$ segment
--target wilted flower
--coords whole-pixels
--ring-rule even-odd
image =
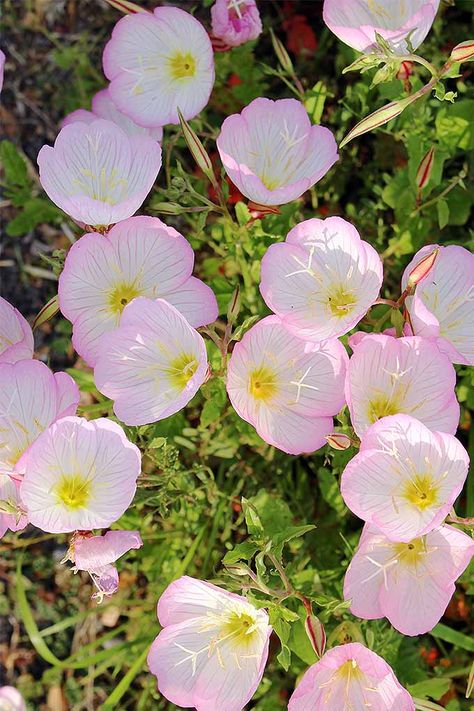
[[[214,711],[221,709],[227,711],[241,711],[254,694],[262,678],[268,654],[268,648],[271,631],[267,614],[263,609],[258,610],[242,596],[227,592],[212,584],[184,576],[169,585],[158,602],[158,619],[163,629],[153,643],[148,656],[148,664],[152,673],[157,677],[159,691],[170,701],[180,707],[194,707],[199,711]]]
[[[194,327],[205,325],[215,320],[218,312],[216,299],[211,289],[201,281],[191,276],[194,262],[194,253],[186,239],[174,229],[167,226],[156,217],[136,216],[115,225],[105,236],[98,234],[86,234],[72,246],[66,258],[64,269],[59,280],[59,300],[61,311],[73,324],[73,344],[77,351],[91,366],[95,365],[102,335],[118,326],[124,307],[135,297],[163,298],[175,305]]]
[[[333,430],[333,415],[337,414],[344,404],[343,390],[347,359],[347,355],[341,343],[334,339],[318,345],[305,342],[290,333],[278,316],[269,316],[253,326],[235,346],[228,365],[227,390],[232,404],[239,416],[254,426],[261,437],[268,443],[290,454],[297,454],[313,452],[326,444],[326,438]]]
[[[22,472],[18,462],[28,448],[44,430],[48,428],[55,420],[75,413],[79,399],[79,391],[72,378],[64,372],[52,373],[46,365],[37,360],[21,360],[14,364],[0,363],[0,472],[5,473],[16,471]]]
[[[28,359],[32,359],[34,348],[34,340],[32,331],[30,326],[21,313],[8,302],[4,298],[0,297],[0,363],[14,363],[19,360]]]
[[[154,183],[161,166],[161,149],[158,143],[149,136],[139,135],[129,136],[115,123],[99,119],[89,124],[73,123],[62,128],[53,147],[43,146],[38,155],[38,161],[41,184],[52,201],[74,219],[91,226],[107,226],[130,217],[142,204]]]
[[[175,7],[156,7],[154,12],[130,15],[122,18],[115,27],[111,39],[105,47],[103,58],[104,73],[110,81],[110,95],[118,108],[140,125],[148,127],[162,126],[169,123],[179,123],[178,107],[186,119],[192,119],[206,106],[214,83],[214,64],[212,46],[208,35],[201,23],[188,13]]]
[[[425,338],[413,337],[396,338],[382,334],[356,334],[348,340],[354,351],[349,363],[345,389],[346,397],[354,429],[359,436],[363,436],[367,429],[380,418],[401,413],[415,417],[431,430],[454,434],[457,428],[460,410],[455,393],[456,374],[449,360],[434,344]]]
[[[257,38],[262,33],[262,25],[258,9],[255,0],[216,0],[215,4],[211,7],[212,29],[213,36],[223,41],[230,47],[235,47]]]
[[[330,217],[324,220],[313,218],[300,223],[290,231],[284,242],[271,245],[262,259],[260,291],[269,308],[281,317],[290,331],[302,339],[317,342],[344,335],[359,322],[378,297],[382,281],[382,264],[379,256],[372,246],[361,240],[357,231],[351,224],[339,217]]]
[[[345,711],[369,708],[374,711],[415,711],[414,703],[408,692],[400,685],[391,668],[381,657],[361,644],[355,642],[332,648],[326,652],[322,658],[308,669],[289,700],[288,711]]]
[[[474,365],[474,254],[461,246],[453,245],[442,247],[435,245],[429,245],[419,250],[405,270],[402,281],[402,289],[406,287],[412,270],[423,258],[437,249],[439,250],[434,266],[418,284],[414,295],[407,298],[406,304],[415,334],[435,340],[438,346],[449,358],[452,362],[467,365]]]
[[[2,686],[0,689],[0,707],[1,711],[27,711],[25,702],[19,691],[15,688],[11,686]]]
[[[365,521],[373,524],[391,541],[408,542],[425,534],[440,525],[449,512],[463,487],[469,467],[469,458],[465,449],[455,437],[449,434],[431,431],[415,418],[399,414],[380,419],[366,431],[362,439],[359,453],[346,466],[341,477],[341,494],[348,508]]]
[[[98,591],[91,597],[101,602],[104,596],[111,596],[117,591],[119,580],[117,568],[114,564],[116,560],[132,549],[137,549],[144,545],[137,531],[119,530],[121,531],[108,531],[102,536],[85,535],[82,531],[74,534],[66,557],[63,562],[70,560],[74,563],[73,572],[81,570],[88,572]]]
[[[95,382],[99,391],[114,400],[114,411],[117,417],[128,425],[142,425],[168,417],[183,408],[191,399],[206,379],[208,367],[205,342],[200,334],[192,328],[178,310],[162,299],[153,300],[137,296],[124,310],[117,329],[103,336],[94,373]]]
[[[346,574],[344,584],[344,598],[353,600],[350,609],[353,614],[365,619],[375,619],[386,617],[400,633],[411,636],[423,634],[431,630],[442,616],[455,590],[455,581],[465,570],[474,554],[474,541],[468,536],[452,526],[443,525],[421,538],[416,538],[409,542],[399,543],[392,542],[373,526],[365,524],[358,547]]]
[[[61,126],[63,127],[72,123],[79,122],[83,122],[89,124],[99,118],[111,121],[117,125],[128,135],[145,135],[161,142],[163,135],[163,131],[162,127],[152,128],[145,128],[139,125],[118,109],[111,98],[109,88],[106,88],[96,93],[92,99],[92,106],[91,111],[79,109],[67,115],[63,120]]]
[[[335,35],[346,44],[361,52],[370,53],[378,50],[376,32],[386,41],[394,54],[401,55],[410,53],[409,42],[414,51],[422,43],[429,31],[436,15],[440,0],[413,0],[398,2],[391,0],[368,0],[364,2],[355,2],[351,0],[324,0],[323,13],[324,22]]]
[[[65,417],[52,424],[28,449],[21,462],[25,472],[20,491],[31,523],[46,532],[57,533],[108,527],[124,513],[132,501],[136,490],[136,481],[140,472],[140,450],[128,441],[122,428],[110,419],[101,418],[90,421],[77,417]]]
[[[258,97],[239,113],[226,118],[217,141],[217,146],[226,171],[233,182],[245,196],[255,203],[263,205],[278,205],[295,200],[322,178],[338,159],[337,146],[330,130],[318,125],[311,125],[308,115],[302,103],[294,99],[283,99],[275,101]]]

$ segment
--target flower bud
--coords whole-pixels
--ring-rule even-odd
[[[451,53],[450,61],[456,63],[467,61],[474,59],[474,40],[467,40],[454,47]]]
[[[278,206],[263,205],[256,203],[252,201],[248,201],[248,208],[251,212],[254,217],[258,217],[263,216],[267,214],[280,214],[280,210]]]
[[[407,288],[412,289],[416,285],[424,278],[426,277],[433,267],[437,258],[439,252],[439,248],[437,248],[424,257],[413,269],[410,273],[408,279]]]
[[[208,154],[198,136],[190,126],[178,107],[178,114],[181,126],[186,143],[195,161],[199,167],[208,178],[214,186],[217,184],[211,160]]]
[[[37,329],[40,326],[45,323],[57,314],[59,310],[59,303],[57,295],[50,299],[47,303],[38,313],[34,321],[33,326],[33,330]]]
[[[148,13],[148,10],[134,3],[127,0],[106,0],[111,6],[125,14]]]
[[[276,36],[272,30],[270,30],[271,38],[274,50],[280,64],[284,70],[291,74],[294,72],[293,64],[283,44]]]
[[[326,644],[326,635],[324,627],[318,618],[314,615],[308,615],[305,620],[305,630],[310,641],[312,647],[317,656],[321,658],[324,653]]]
[[[235,323],[239,313],[241,305],[240,292],[239,286],[234,290],[234,291],[230,301],[229,302],[227,310],[227,320],[229,324]]]
[[[400,67],[396,75],[396,78],[402,81],[407,81],[413,73],[413,69],[414,63],[410,61],[404,61],[400,63]]]
[[[427,152],[424,156],[420,162],[416,175],[416,184],[419,190],[421,190],[426,187],[429,182],[431,175],[434,163],[434,157],[435,149],[433,145]]]
[[[398,101],[394,101],[379,109],[368,116],[358,123],[344,138],[338,147],[342,148],[355,138],[365,133],[381,126],[400,115],[408,105],[417,100],[418,97],[415,93],[414,95]]]
[[[333,433],[325,437],[325,438],[330,447],[336,450],[341,451],[349,449],[352,445],[352,441],[348,436],[342,433]]]

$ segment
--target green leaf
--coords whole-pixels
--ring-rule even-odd
[[[470,150],[474,148],[474,125],[471,118],[474,114],[474,99],[467,99],[458,102],[453,105],[445,105],[441,107],[436,116],[436,133],[440,143],[446,147],[453,154],[457,149],[462,150]]]
[[[290,527],[272,536],[272,545],[276,547],[282,544],[304,535],[308,532],[315,529],[317,527],[314,525],[303,525],[297,526]]]
[[[258,538],[262,538],[264,535],[264,528],[258,513],[252,503],[244,497],[242,497],[241,503],[248,531],[249,534]]]
[[[438,220],[439,226],[441,230],[448,224],[449,220],[449,215],[450,213],[448,204],[446,200],[442,199],[437,202],[437,208]]]
[[[23,210],[16,215],[15,218],[8,223],[6,229],[7,234],[14,237],[26,234],[36,227],[40,223],[56,222],[63,217],[63,213],[50,202],[42,198],[31,198],[25,202]]]
[[[12,141],[4,140],[0,142],[0,158],[4,171],[7,184],[13,186],[25,186],[29,184],[27,169],[27,164]]]
[[[237,221],[240,226],[244,226],[248,223],[251,218],[251,214],[246,204],[242,202],[237,202],[235,206],[235,210]]]
[[[126,674],[122,677],[120,681],[106,700],[101,707],[103,710],[112,709],[116,709],[118,703],[129,689],[135,678],[144,668],[145,662],[149,649],[149,644],[147,644],[140,654],[135,659],[132,665]],[[136,655],[130,655],[131,658]]]
[[[430,633],[433,637],[437,638],[471,652],[474,652],[474,638],[452,629],[442,623],[438,623]]]
[[[408,690],[411,695],[422,698],[429,698],[436,700],[445,694],[449,690],[451,683],[451,678],[431,678],[408,686]]]
[[[249,561],[260,548],[254,543],[250,541],[245,541],[236,545],[235,545],[233,549],[226,553],[222,561],[224,565],[231,565],[242,560]]]
[[[221,404],[212,400],[207,400],[204,404],[201,414],[200,421],[200,425],[205,428],[209,426],[212,423],[218,421],[221,414],[223,408]]]
[[[318,81],[313,87],[313,88],[306,92],[307,97],[304,104],[307,112],[311,119],[313,124],[319,124],[323,113],[326,99],[328,93],[327,88],[322,81]]]
[[[347,511],[344,502],[340,493],[337,479],[334,474],[334,473],[323,467],[318,468],[318,481],[322,496],[328,505],[336,511],[337,513],[342,514]]]

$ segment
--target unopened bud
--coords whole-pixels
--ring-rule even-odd
[[[238,285],[233,293],[232,297],[228,305],[227,312],[227,320],[229,324],[233,324],[236,320],[239,313],[241,304],[240,295],[240,289]]]
[[[400,67],[396,75],[396,78],[402,81],[407,81],[413,73],[413,69],[414,63],[408,60],[401,62]]]
[[[474,40],[467,40],[454,47],[451,53],[450,60],[455,63],[470,61],[474,59]]]
[[[324,627],[318,618],[314,615],[308,615],[305,620],[305,629],[313,650],[320,659],[323,656],[326,644],[326,635]]]
[[[233,575],[242,577],[247,576],[252,572],[250,568],[244,564],[240,563],[242,564],[228,565],[225,566],[227,571]]]
[[[416,184],[419,190],[421,190],[427,186],[429,182],[431,176],[434,163],[434,159],[435,149],[433,145],[427,152],[421,160],[416,174]]]
[[[280,64],[284,70],[291,74],[294,72],[293,64],[282,42],[277,38],[272,29],[270,30],[271,38],[274,50]]]
[[[352,445],[352,441],[348,436],[342,433],[333,433],[325,437],[325,438],[330,447],[336,450],[341,451],[349,449]]]
[[[425,278],[432,269],[439,253],[439,248],[436,248],[421,260],[413,269],[410,273],[408,279],[407,287],[411,289],[419,283],[424,278]]]
[[[33,329],[36,329],[49,320],[58,313],[59,309],[59,303],[57,295],[50,299],[47,303],[38,313],[33,323]]]
[[[169,203],[160,202],[160,203],[153,204],[153,211],[165,215],[178,215],[182,214],[186,211],[183,207],[176,203],[169,202]]]
[[[127,0],[106,0],[111,6],[125,14],[148,13],[150,12],[148,10],[138,5]]]
[[[179,108],[178,109],[178,115],[185,140],[190,151],[194,159],[199,167],[215,187],[217,184],[211,160],[200,139],[185,119]]]
[[[418,97],[415,92],[414,95],[398,101],[394,101],[379,109],[368,116],[358,123],[344,138],[338,147],[342,148],[355,138],[383,125],[395,118],[403,112],[405,108],[415,101]]]

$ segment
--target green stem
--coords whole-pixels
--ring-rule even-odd
[[[425,202],[420,205],[411,213],[411,217],[413,217],[422,210],[435,204],[441,199],[445,197],[450,192],[466,177],[464,169],[459,175],[454,178],[450,184],[439,194],[426,202]]]

